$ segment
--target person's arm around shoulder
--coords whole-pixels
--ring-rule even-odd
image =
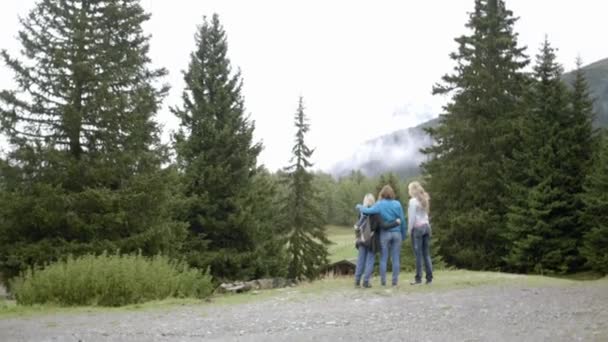
[[[357,204],[356,208],[363,214],[370,215],[375,214],[379,214],[380,212],[381,201],[379,201],[374,204],[374,205],[370,207],[366,207],[361,204]]]

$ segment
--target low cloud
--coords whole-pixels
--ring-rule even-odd
[[[353,170],[359,170],[368,176],[374,176],[388,172],[394,172],[401,175],[409,175],[417,172],[419,166],[427,157],[420,152],[420,149],[431,145],[432,141],[430,137],[421,129],[416,127],[408,129],[396,131],[390,134],[382,136],[367,142],[358,147],[352,156],[342,161],[337,163],[331,168],[330,173],[336,177],[340,177],[348,174]]]

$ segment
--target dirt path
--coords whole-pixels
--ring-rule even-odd
[[[313,295],[304,295],[292,288],[272,298],[247,304],[185,306],[176,308],[116,313],[66,314],[39,317],[0,319],[0,341],[253,341],[409,341],[608,341],[608,281],[598,281],[569,286],[529,288],[514,285],[477,287],[459,290],[435,291],[350,290]]]

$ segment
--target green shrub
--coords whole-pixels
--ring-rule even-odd
[[[49,303],[67,306],[80,305],[118,306],[154,300],[160,300],[169,297],[186,297],[203,298],[211,294],[213,287],[208,271],[203,273],[180,262],[174,262],[164,255],[147,258],[140,255],[109,255],[105,253],[101,255],[87,255],[76,258],[70,257],[64,261],[53,263],[42,269],[31,269],[12,281],[12,288],[18,304],[27,305]]]

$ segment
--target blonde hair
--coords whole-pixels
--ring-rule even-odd
[[[410,197],[416,198],[424,210],[429,214],[430,208],[430,197],[429,195],[418,181],[415,181],[408,184],[408,190]]]
[[[363,205],[367,207],[371,207],[375,203],[375,199],[373,195],[374,194],[369,193],[365,195],[363,201]]]
[[[391,199],[391,200],[395,199],[395,193],[393,189],[390,185],[385,185],[381,190],[378,196],[379,198],[386,199]]]

